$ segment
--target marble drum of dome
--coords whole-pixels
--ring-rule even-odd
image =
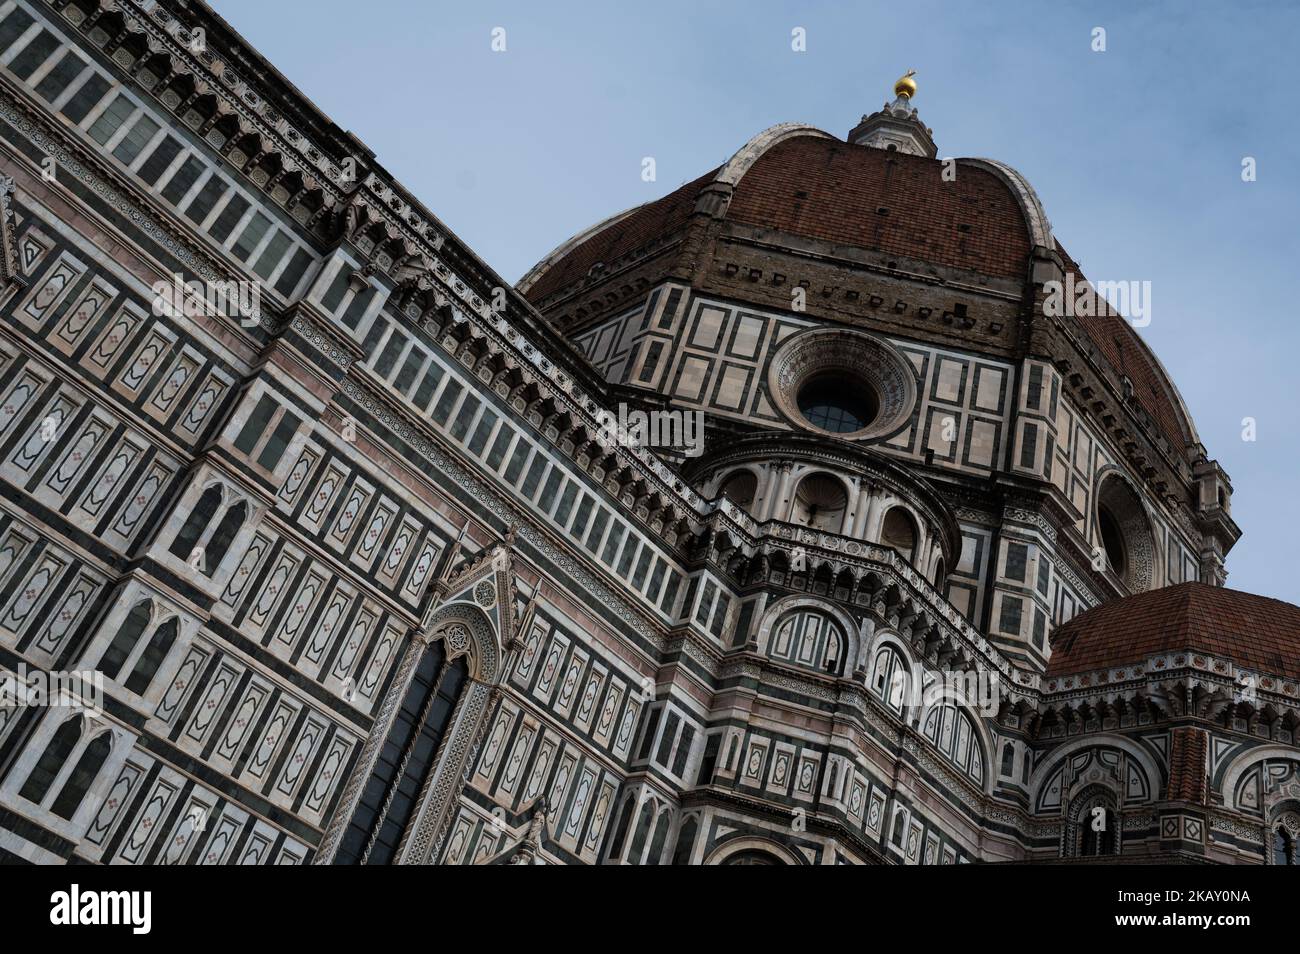
[[[769,367],[768,382],[774,405],[794,425],[816,433],[852,441],[887,438],[908,423],[916,400],[916,377],[908,361],[886,342],[860,331],[837,328],[816,328],[791,336],[776,352]]]

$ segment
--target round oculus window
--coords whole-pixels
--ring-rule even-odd
[[[768,371],[769,391],[779,412],[793,424],[818,433],[847,440],[882,439],[900,431],[909,421],[916,401],[916,376],[912,365],[887,342],[855,329],[823,327],[810,329],[787,338],[774,355]]]
[[[843,373],[830,373],[813,376],[799,387],[796,401],[799,411],[807,422],[825,431],[838,434],[859,432],[867,428],[876,418],[879,412],[879,400],[874,390],[867,382]]]

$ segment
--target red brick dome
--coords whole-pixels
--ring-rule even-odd
[[[1247,669],[1290,678],[1300,678],[1300,607],[1278,600],[1197,582],[1185,582],[1106,603],[1079,615],[1057,629],[1051,637],[1052,653],[1047,672],[1047,678],[1133,664],[1159,654],[1176,651],[1199,652],[1228,659]]]

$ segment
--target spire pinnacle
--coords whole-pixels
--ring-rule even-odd
[[[916,70],[910,69],[894,83],[894,91],[896,96],[909,100],[915,95],[917,88],[916,82],[912,79],[916,74]]]
[[[878,112],[863,116],[859,124],[849,133],[848,142],[934,158],[938,151],[932,139],[932,131],[921,122],[916,107],[911,103],[916,91],[915,70],[909,69],[894,84],[895,98],[892,103],[886,103]]]

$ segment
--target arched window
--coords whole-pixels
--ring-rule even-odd
[[[670,810],[665,809],[659,816],[655,829],[650,848],[645,861],[646,865],[659,865],[662,857],[669,829],[671,825],[671,818],[672,814]]]
[[[1098,803],[1080,818],[1080,843],[1079,854],[1083,857],[1091,857],[1111,855],[1115,854],[1115,823],[1116,817],[1114,811],[1104,804]]]
[[[891,841],[894,846],[901,849],[903,847],[904,831],[906,824],[906,817],[903,812],[899,811],[894,816],[891,834]]]
[[[1131,592],[1145,591],[1153,585],[1153,566],[1156,562],[1154,538],[1142,502],[1131,486],[1122,478],[1113,473],[1101,479],[1096,495],[1094,543],[1104,552],[1107,567],[1113,574],[1121,579]]]
[[[800,386],[796,396],[797,406],[803,417],[815,427],[836,434],[848,434],[863,430],[879,415],[880,399],[868,382],[854,376],[832,372],[814,375]]]
[[[925,720],[923,732],[947,759],[975,781],[982,784],[984,776],[983,758],[978,742],[977,732],[969,715],[952,704],[942,704],[932,708]]]
[[[151,619],[151,603],[146,599],[135,605],[127,616],[121,627],[99,661],[98,669],[108,678],[116,679],[125,662],[143,635]]]
[[[847,503],[847,495],[841,480],[826,473],[818,473],[807,476],[801,480],[796,491],[791,517],[791,522],[831,532],[840,532]]]
[[[1123,537],[1119,523],[1108,506],[1100,503],[1097,514],[1099,531],[1109,567],[1114,573],[1122,578],[1126,572],[1127,560]]]
[[[757,490],[757,478],[753,473],[747,470],[740,470],[728,476],[721,486],[719,493],[738,507],[748,510],[753,503]]]
[[[1273,854],[1273,865],[1294,866],[1300,864],[1300,860],[1297,856],[1295,840],[1283,827],[1279,826],[1273,830],[1272,850]]]
[[[689,864],[691,854],[697,834],[698,826],[697,816],[691,815],[684,820],[680,828],[672,861],[672,865],[676,866]]]
[[[411,819],[469,671],[465,655],[448,662],[443,640],[436,640],[425,649],[410,684],[336,854],[334,864],[388,864],[393,861],[405,830]]]
[[[914,520],[905,508],[895,506],[887,512],[882,524],[881,543],[896,550],[910,562],[914,562],[915,550],[918,534]]]
[[[906,666],[902,658],[892,647],[884,646],[877,651],[874,662],[871,687],[874,694],[883,701],[896,713],[902,713],[907,689],[907,675]]]
[[[795,611],[779,620],[772,630],[767,647],[767,655],[771,658],[819,671],[840,674],[843,670],[847,644],[841,627],[832,619],[819,611]]]
[[[653,799],[649,799],[643,805],[635,829],[635,834],[626,860],[630,864],[639,865],[657,813],[658,803]]]
[[[635,808],[635,797],[625,801],[616,826],[607,857],[611,860],[616,860],[619,856],[628,833]]]
[[[943,559],[939,558],[936,562],[935,567],[933,581],[935,587],[942,593],[947,576],[945,563]]]
[[[1011,776],[1013,770],[1014,756],[1014,748],[1011,742],[1005,742],[1002,752],[1002,758],[1000,772],[1001,776]]]
[[[204,554],[203,571],[206,576],[212,577],[222,562],[246,518],[248,509],[246,501],[240,501],[227,510],[208,543]]]
[[[21,797],[38,804],[42,802],[59,772],[75,747],[81,735],[81,718],[74,716],[59,726],[32,770],[20,791]]]
[[[67,820],[71,820],[97,777],[111,750],[111,733],[103,732],[90,742],[83,751],[75,766],[51,807],[53,813]]]
[[[751,849],[735,853],[723,861],[723,865],[783,865],[782,861],[770,853],[759,850]]]
[[[1091,786],[1071,801],[1069,811],[1069,823],[1063,836],[1065,843],[1063,847],[1067,853],[1071,850],[1081,857],[1094,857],[1115,855],[1119,853],[1120,833],[1115,797],[1112,793],[1098,786]]]
[[[188,561],[208,525],[214,517],[221,502],[222,494],[220,485],[214,484],[204,490],[170,548],[170,553],[180,559]]]
[[[127,689],[139,695],[144,694],[175,641],[178,627],[177,619],[172,617],[157,628],[137,661],[135,666],[125,685]]]

